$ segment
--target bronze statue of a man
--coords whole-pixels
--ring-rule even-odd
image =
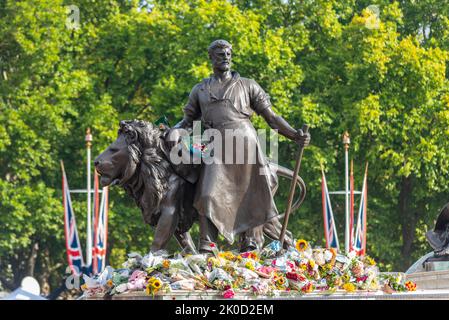
[[[242,77],[236,72],[231,70],[232,45],[224,40],[216,40],[209,46],[208,51],[213,67],[213,75],[193,87],[188,102],[184,109],[184,118],[172,130],[170,135],[171,145],[180,139],[176,128],[191,129],[194,120],[201,120],[203,128],[219,130],[224,138],[226,129],[239,130],[245,137],[248,143],[244,144],[245,153],[251,144],[256,148],[256,163],[220,163],[202,164],[201,171],[197,187],[194,204],[199,213],[200,231],[200,252],[210,252],[220,232],[231,244],[236,234],[240,235],[240,250],[245,251],[258,249],[263,241],[263,224],[280,224],[276,218],[278,213],[273,197],[273,177],[268,174],[260,174],[269,171],[267,161],[260,147],[257,134],[250,120],[254,112],[264,118],[272,129],[276,129],[282,135],[302,145],[309,145],[310,135],[294,129],[281,117],[272,110],[269,97],[256,81]],[[243,150],[234,150],[234,154],[241,152]]]

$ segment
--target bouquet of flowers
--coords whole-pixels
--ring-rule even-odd
[[[221,290],[224,298],[233,298],[237,291],[250,292],[256,295],[275,295],[284,291],[301,294],[324,291],[331,293],[338,290],[352,293],[361,290],[378,290],[382,289],[386,292],[403,292],[416,290],[416,284],[410,281],[406,282],[400,275],[380,274],[374,260],[367,256],[359,257],[353,251],[346,255],[332,248],[314,248],[306,241],[302,239],[296,241],[294,247],[281,251],[279,241],[274,241],[261,250],[239,253],[231,251],[220,251],[214,246],[212,254],[205,254],[169,256],[165,251],[150,253],[142,257],[138,252],[129,254],[121,269],[114,269],[108,266],[102,273],[94,277],[84,276],[84,283],[82,289],[87,296],[99,294],[118,294],[131,291],[141,291],[153,296],[164,292],[176,290]]]

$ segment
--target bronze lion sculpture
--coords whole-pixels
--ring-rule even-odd
[[[169,133],[169,128],[165,126],[159,127],[148,122],[140,120],[120,121],[117,139],[95,159],[94,164],[100,176],[100,183],[103,187],[110,185],[120,185],[135,201],[137,205],[141,210],[144,222],[155,228],[154,238],[151,248],[152,252],[164,249],[171,237],[175,237],[185,253],[195,253],[196,249],[189,231],[193,224],[198,218],[198,214],[193,205],[195,190],[195,185],[200,170],[198,165],[174,165],[170,160],[169,151],[165,143],[165,136]],[[278,240],[282,226],[278,219],[273,219],[263,225],[263,233],[272,239]],[[280,176],[292,178],[294,172],[283,167],[270,163],[270,168]],[[297,182],[302,193],[293,206],[293,210],[297,209],[305,198],[305,184],[299,176]],[[285,239],[285,247],[292,245],[291,233],[287,232]],[[262,246],[264,240],[262,235],[259,245]],[[276,193],[277,183],[273,190],[273,194]]]

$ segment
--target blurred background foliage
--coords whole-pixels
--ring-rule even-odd
[[[97,155],[115,138],[119,120],[136,118],[153,121],[166,114],[172,126],[182,118],[182,108],[192,87],[211,73],[206,48],[214,39],[223,38],[233,43],[235,68],[242,76],[255,79],[270,94],[275,110],[299,129],[305,122],[311,126],[312,144],[305,152],[301,173],[308,186],[307,201],[290,220],[289,227],[296,237],[307,239],[317,246],[324,246],[320,183],[320,163],[324,164],[330,190],[342,189],[344,184],[344,157],[341,136],[346,129],[351,135],[351,156],[354,160],[355,188],[361,189],[364,164],[369,162],[368,224],[367,251],[384,270],[404,271],[418,258],[431,250],[424,237],[425,231],[432,228],[439,210],[448,201],[449,100],[447,63],[449,46],[449,5],[446,1],[328,0],[283,1],[279,0],[180,0],[176,1],[98,0],[48,0],[36,1],[0,0],[0,284],[6,290],[16,289],[25,275],[35,276],[47,292],[60,285],[66,268],[59,160],[64,160],[71,189],[85,186],[85,129],[90,126],[94,136],[93,155]],[[133,202],[119,188],[111,188],[108,258],[111,265],[118,267],[129,251],[147,252],[152,238],[151,228],[145,225]],[[73,195],[74,205],[81,241],[85,244],[85,196]],[[280,141],[279,162],[293,169],[297,146],[284,139]],[[344,199],[332,198],[341,244],[344,236]],[[68,28],[68,5],[78,6],[80,13],[79,28]],[[276,199],[281,211],[285,206],[289,182],[283,181]],[[253,123],[259,128],[268,128],[257,116]],[[172,241],[169,249],[176,250],[176,244]]]

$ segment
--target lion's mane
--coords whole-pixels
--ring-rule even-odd
[[[129,161],[123,176],[119,183],[134,200],[142,211],[143,217],[145,222],[155,226],[159,216],[159,209],[160,203],[164,195],[168,188],[168,181],[169,177],[172,172],[170,165],[164,154],[164,146],[161,137],[162,133],[160,129],[145,121],[139,120],[128,120],[126,121],[121,121],[118,133],[125,135],[129,153]]]

